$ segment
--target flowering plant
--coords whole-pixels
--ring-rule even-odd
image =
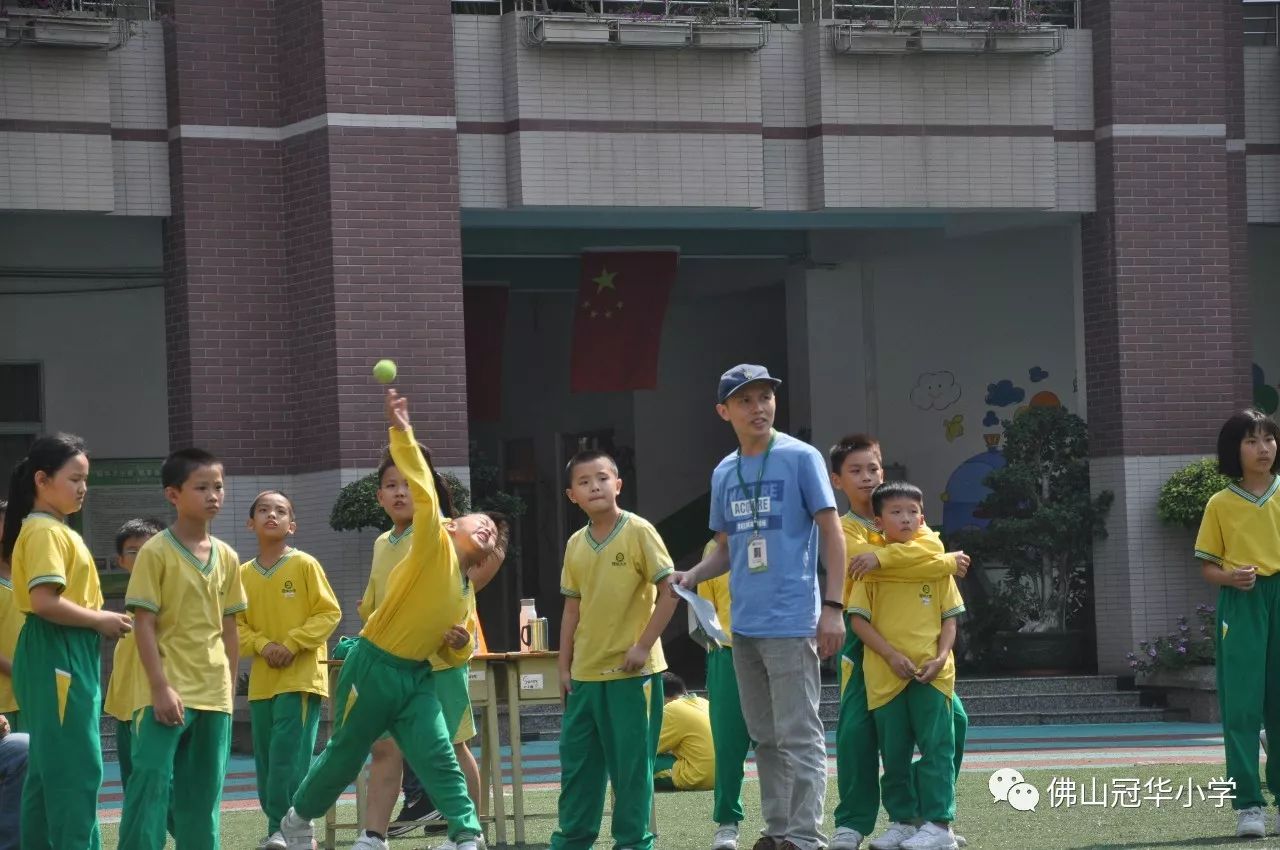
[[[1136,673],[1148,674],[1166,670],[1175,670],[1200,665],[1213,665],[1216,661],[1215,633],[1216,625],[1216,612],[1213,606],[1201,604],[1197,606],[1195,616],[1198,625],[1192,626],[1185,616],[1178,618],[1175,631],[1148,641],[1141,641],[1137,651],[1126,654],[1130,669]]]

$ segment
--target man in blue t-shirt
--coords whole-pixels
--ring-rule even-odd
[[[811,446],[772,429],[776,411],[775,388],[782,383],[763,367],[744,364],[727,371],[720,379],[716,410],[734,429],[740,448],[722,460],[713,473],[710,523],[719,545],[696,566],[674,579],[691,590],[700,582],[729,571],[734,660],[744,718],[755,745],[765,830],[752,850],[817,850],[827,843],[821,831],[826,782],[825,732],[819,717],[820,659],[837,653],[845,634],[841,617],[845,546],[824,456]],[[722,823],[712,850],[737,850],[737,833]],[[825,594],[818,588],[818,546],[827,569]]]

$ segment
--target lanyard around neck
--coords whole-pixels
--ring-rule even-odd
[[[769,455],[776,439],[776,432],[771,430],[770,440],[763,455],[757,477],[754,495],[747,490],[747,486],[742,474],[742,452],[740,447],[737,453],[736,464],[736,474],[744,494],[748,499],[752,517],[753,529],[758,534],[761,530],[759,516],[758,503],[762,485],[762,481]]]

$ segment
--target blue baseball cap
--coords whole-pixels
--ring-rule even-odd
[[[782,381],[771,376],[764,366],[749,364],[740,364],[724,372],[720,378],[717,397],[718,403],[723,403],[734,393],[747,384],[761,381],[770,383],[774,387],[781,385]]]

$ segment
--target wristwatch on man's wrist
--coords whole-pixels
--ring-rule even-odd
[[[828,599],[824,599],[822,603],[824,607],[825,607],[837,610],[843,610],[843,604],[841,601]]]

